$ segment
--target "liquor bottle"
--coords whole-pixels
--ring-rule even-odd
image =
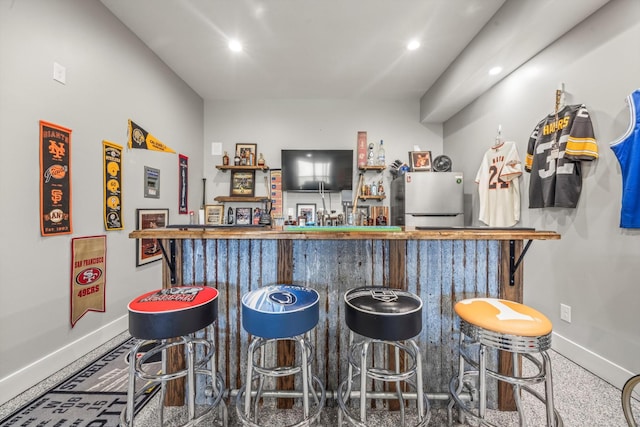
[[[222,160],[224,166],[230,165],[229,164],[229,157],[226,151],[225,150]]]
[[[265,161],[262,153],[259,154],[258,162],[258,166],[263,166],[265,165]]]
[[[240,165],[241,160],[239,155],[236,151],[236,154],[234,158],[234,165],[238,166],[239,165]]]
[[[370,143],[368,147],[367,163],[367,166],[373,166],[375,165],[374,152],[374,143]]]
[[[227,224],[232,224],[234,223],[233,208],[229,207],[228,209],[227,218]]]
[[[383,144],[383,140],[381,140],[380,143],[378,150],[377,163],[378,165],[383,166],[385,165],[385,152]]]
[[[377,191],[378,195],[382,196],[384,195],[384,191],[383,182],[381,179],[378,184],[378,186]]]

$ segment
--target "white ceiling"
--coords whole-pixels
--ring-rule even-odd
[[[610,0],[177,0],[100,0],[103,4],[205,100],[272,99],[422,99],[421,116],[422,121],[439,122],[446,120],[487,89],[596,10]],[[229,39],[239,39],[245,47],[241,53],[231,52],[227,46]],[[407,52],[405,43],[415,38],[422,43],[421,49]],[[497,64],[505,68],[499,76],[488,76],[488,70]]]

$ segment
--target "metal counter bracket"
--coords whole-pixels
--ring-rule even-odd
[[[521,263],[533,240],[528,240],[525,246],[517,260],[515,260],[515,243],[514,239],[509,241],[510,261],[509,259],[510,265],[510,283],[509,281],[510,286],[515,286],[515,273],[517,269]]]
[[[167,254],[161,239],[156,239],[161,249],[164,258],[170,270],[170,281],[172,285],[176,285],[176,274],[175,267],[176,263],[175,256],[175,247],[176,243],[175,239],[169,239],[169,247],[170,254]]]

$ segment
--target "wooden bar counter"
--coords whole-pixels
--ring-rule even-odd
[[[556,240],[561,236],[554,232],[529,229],[451,228],[420,230],[396,227],[351,227],[328,229],[293,227],[282,230],[254,227],[215,227],[188,228],[151,229],[132,231],[130,238],[158,239],[163,246],[163,288],[178,285],[204,285],[216,287],[220,292],[217,334],[219,368],[225,379],[228,388],[237,390],[244,379],[241,372],[244,368],[249,337],[242,328],[240,316],[240,301],[243,294],[258,287],[279,283],[291,283],[312,287],[318,291],[321,299],[319,324],[312,333],[318,375],[328,391],[335,391],[347,371],[348,331],[343,319],[343,295],[346,290],[360,286],[385,286],[406,289],[419,295],[424,303],[423,331],[416,339],[423,350],[423,369],[426,391],[444,400],[457,361],[458,325],[453,308],[455,301],[470,297],[498,297],[521,302],[523,293],[522,273],[524,254],[533,240]],[[503,389],[494,392],[502,409],[512,408],[510,393]],[[281,361],[292,356],[282,349],[277,356]],[[508,358],[500,358],[499,364],[502,370],[508,367]]]

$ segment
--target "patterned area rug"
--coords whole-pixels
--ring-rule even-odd
[[[0,427],[36,426],[67,427],[75,426],[92,427],[118,427],[121,410],[126,406],[127,395],[129,350],[133,347],[135,340],[131,338],[95,360],[45,393],[37,397],[0,421]],[[159,389],[158,385],[147,388],[135,403],[135,413],[141,410]],[[138,381],[141,390],[145,385]],[[157,364],[160,369],[160,362],[151,362]]]

